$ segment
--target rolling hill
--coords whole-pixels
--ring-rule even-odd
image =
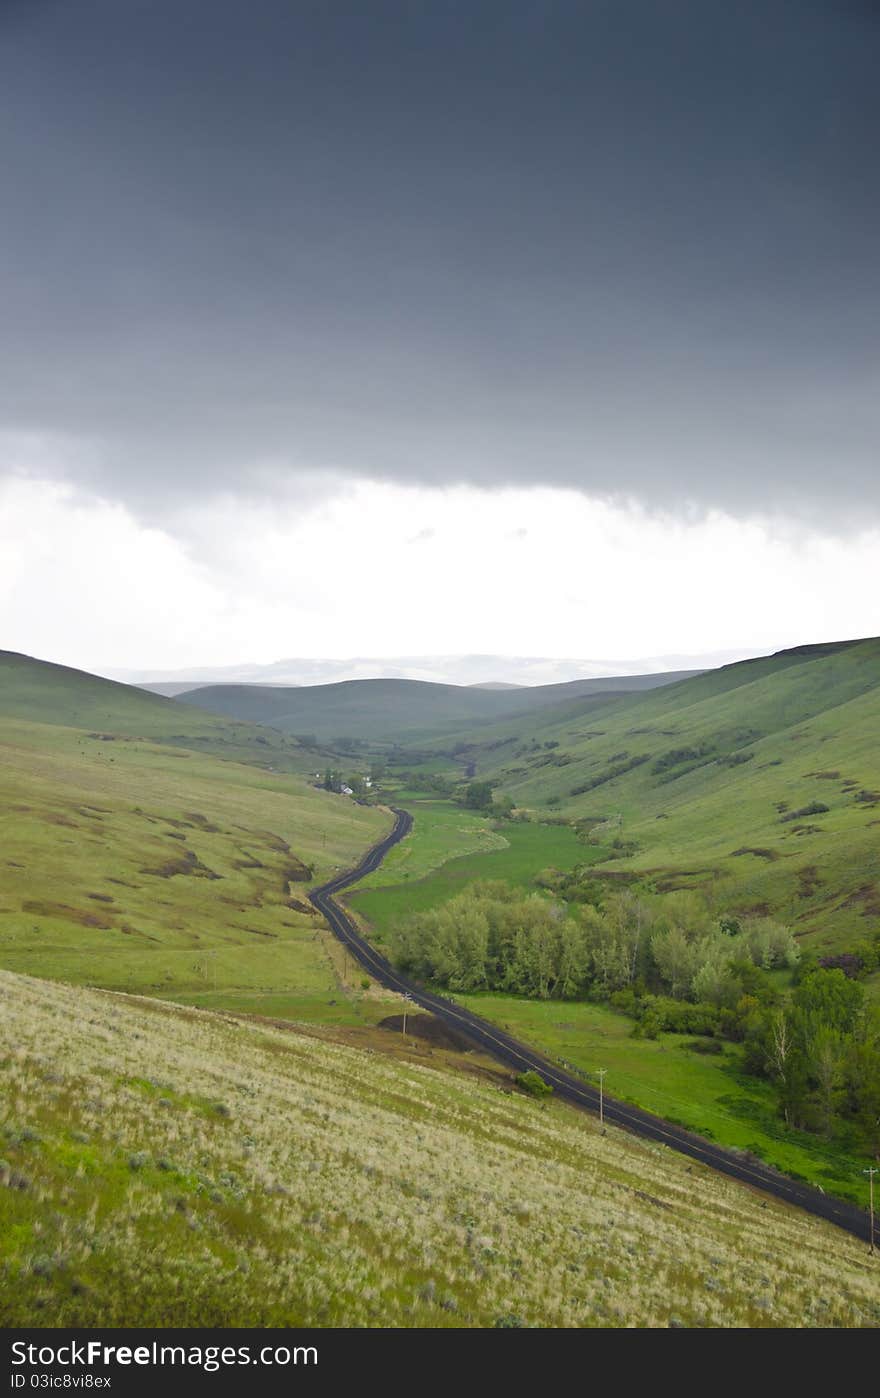
[[[719,902],[744,911],[770,911],[783,916],[817,949],[833,949],[873,934],[880,919],[880,639],[799,648],[725,667],[646,693],[569,706],[563,715],[551,709],[482,728],[458,739],[478,772],[536,818],[563,818],[578,822],[609,855],[596,869],[617,881],[640,876],[661,890],[700,886]]]
[[[580,680],[560,684],[509,689],[448,685],[404,679],[369,679],[300,687],[278,687],[266,685],[208,685],[176,696],[180,703],[192,704],[227,717],[270,725],[286,733],[315,735],[322,743],[346,736],[362,741],[394,742],[402,737],[410,741],[451,734],[470,726],[584,699],[646,690],[676,682],[683,673],[669,673]]]
[[[304,894],[312,882],[355,861],[388,827],[388,814],[313,788],[288,768],[302,761],[302,748],[276,732],[227,721],[112,682],[18,656],[4,655],[0,668],[0,966],[72,982],[143,991],[200,1003],[324,1017],[357,1017],[363,995],[341,986],[330,946]]]
[[[10,1326],[106,1326],[739,1327],[873,1327],[880,1323],[878,1272],[857,1239],[654,1146],[556,1104],[538,1105],[492,1070],[451,1073],[441,1053],[377,1054],[311,1035],[123,995],[80,990],[0,972],[0,1323]]]
[[[136,738],[208,752],[213,755],[289,771],[311,771],[324,755],[290,738],[282,738],[277,731],[226,719],[189,705],[185,707],[150,692],[75,669],[12,652],[0,651],[0,719],[14,719],[91,731],[116,737]]]

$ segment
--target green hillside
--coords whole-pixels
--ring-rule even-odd
[[[343,736],[362,740],[393,742],[404,736],[411,740],[452,733],[470,725],[487,723],[507,715],[523,714],[544,708],[617,693],[638,692],[676,682],[678,674],[663,674],[573,681],[561,684],[511,689],[488,689],[391,678],[348,681],[314,686],[219,685],[202,687],[177,696],[179,702],[193,704],[225,716],[273,725],[284,732],[316,735],[322,742]]]
[[[510,1090],[502,1078],[466,1075],[222,1016],[0,973],[0,1286],[0,1324],[55,1326],[717,1326],[872,1327],[880,1323],[880,1282],[864,1243],[647,1142],[642,1142],[558,1104],[542,1105]]]
[[[96,735],[158,740],[167,745],[179,745],[225,757],[291,771],[312,771],[322,760],[322,754],[273,730],[242,722],[233,722],[190,705],[186,706],[144,690],[17,653],[0,651],[0,717],[91,731]]]
[[[304,895],[312,883],[353,862],[389,828],[389,814],[310,787],[302,778],[285,770],[286,740],[276,733],[226,721],[74,671],[6,655],[0,666],[0,965],[26,973],[210,1004],[319,1018],[360,1018],[372,1009],[357,992],[340,985],[331,940]]]
[[[816,950],[847,945],[874,931],[880,918],[880,639],[804,648],[734,665],[648,693],[568,711],[563,719],[549,711],[469,734],[466,754],[479,773],[531,815],[572,819],[591,827],[590,839],[611,853],[598,867],[616,880],[637,876],[661,890],[699,886],[718,902],[742,911],[771,911],[786,918]]]

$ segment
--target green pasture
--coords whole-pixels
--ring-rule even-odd
[[[632,1037],[633,1021],[602,1006],[580,1002],[539,1002],[491,993],[454,996],[457,1002],[499,1025],[553,1059],[574,1066],[597,1083],[596,1070],[606,1068],[605,1088],[609,1095],[634,1104],[729,1147],[750,1152],[785,1173],[810,1182],[846,1199],[862,1203],[864,1192],[861,1170],[867,1164],[844,1135],[829,1142],[802,1132],[788,1131],[779,1118],[772,1086],[741,1072],[739,1047],[725,1043],[721,1055],[698,1052],[690,1045],[710,1042],[687,1035],[661,1033],[656,1040]]]
[[[438,859],[440,832],[452,829],[464,812],[448,803],[438,802],[406,802],[415,819],[412,841],[422,840],[425,853],[409,874],[409,865],[393,862],[394,853],[379,870],[348,896],[352,907],[365,918],[380,936],[392,922],[411,913],[424,911],[447,902],[475,880],[503,880],[526,888],[532,885],[536,873],[550,866],[564,870],[599,857],[601,852],[584,845],[572,827],[533,823],[504,822],[502,836],[488,828],[488,822],[482,821],[487,836],[494,836],[495,844],[484,843],[461,854],[450,840],[445,863]],[[427,872],[417,874],[427,863]]]

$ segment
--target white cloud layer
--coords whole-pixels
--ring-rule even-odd
[[[481,654],[626,657],[741,649],[756,653],[797,643],[880,633],[876,585],[880,532],[873,528],[846,540],[769,521],[743,521],[718,512],[685,519],[595,500],[562,489],[431,489],[361,481],[339,485],[327,497],[262,505],[228,497],[176,516],[172,533],[143,524],[121,504],[85,497],[66,485],[28,475],[0,485],[0,619],[3,647],[98,671],[270,662],[282,656]]]

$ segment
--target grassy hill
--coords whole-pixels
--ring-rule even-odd
[[[533,815],[566,818],[593,826],[592,839],[611,855],[598,866],[617,880],[637,875],[662,890],[700,886],[722,904],[744,911],[771,911],[786,918],[817,949],[833,948],[872,933],[880,920],[880,639],[802,648],[730,666],[650,692],[567,709],[564,718],[551,710],[472,732],[465,741],[478,772]]]
[[[191,703],[224,716],[272,725],[285,732],[315,735],[323,742],[342,736],[368,741],[393,742],[404,736],[412,740],[443,734],[448,735],[469,726],[590,697],[642,691],[675,682],[678,673],[580,680],[554,685],[503,689],[450,685],[403,679],[368,679],[302,687],[257,685],[210,685],[176,696],[181,703]]]
[[[504,1090],[498,1077],[452,1074],[423,1061],[370,1054],[328,1040],[131,997],[79,990],[0,972],[0,1324],[59,1326],[270,1325],[285,1326],[876,1326],[880,1321],[880,1282],[863,1243],[613,1127],[603,1136],[593,1119]]]
[[[155,993],[192,1002],[330,1018],[370,1014],[362,992],[340,983],[332,942],[304,896],[312,882],[352,863],[389,827],[388,814],[312,788],[285,768],[285,759],[299,750],[279,734],[216,718],[111,682],[16,656],[0,657],[0,966],[78,983]]]
[[[251,723],[230,721],[189,704],[185,706],[148,691],[17,653],[0,651],[0,717],[94,731],[98,737],[109,735],[152,740],[287,771],[313,771],[325,755],[289,737]]]

